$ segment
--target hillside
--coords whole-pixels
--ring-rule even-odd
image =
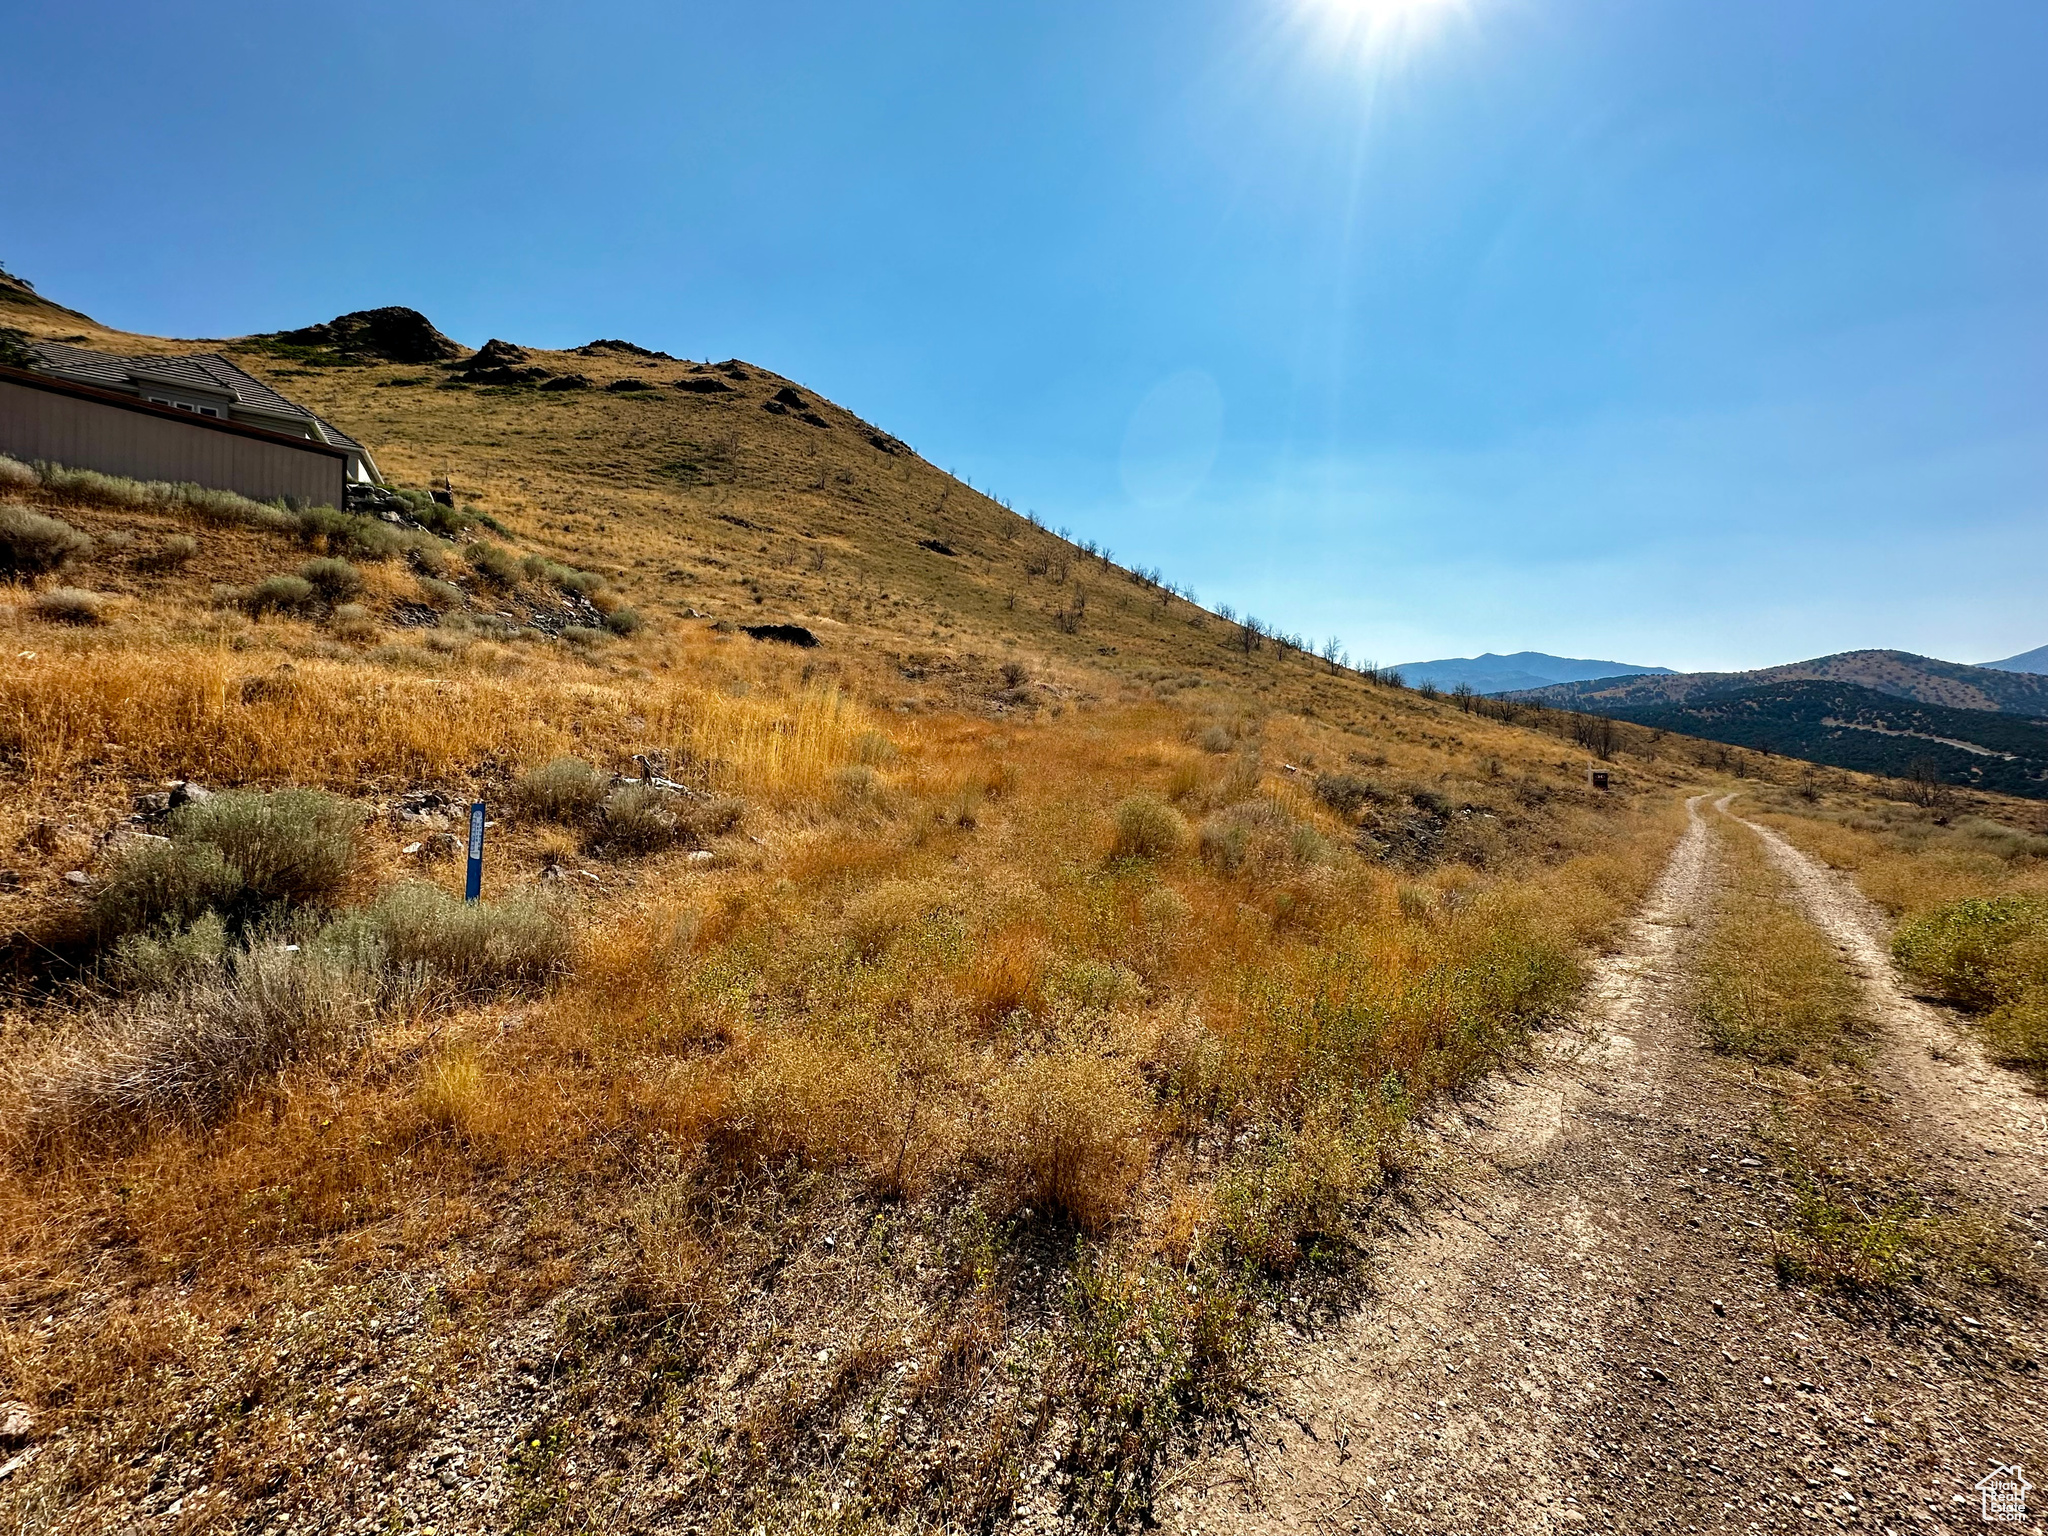
[[[1613,716],[1636,724],[1870,774],[1903,778],[1930,773],[1942,783],[2040,799],[2048,798],[2048,722],[2011,714],[1924,705],[1852,684],[1809,679],[1766,684],[1678,703],[1614,708]]]
[[[1503,655],[1487,652],[1476,658],[1454,658],[1403,664],[1395,669],[1410,686],[1430,685],[1446,691],[1462,686],[1486,694],[1524,691],[1559,683],[1648,674],[1669,674],[1672,669],[1613,662],[1559,657],[1530,651]]]
[[[1563,714],[1425,696],[1205,610],[1155,577],[1023,519],[811,389],[748,362],[688,363],[607,339],[570,352],[456,348],[423,315],[388,307],[269,337],[202,343],[130,335],[0,293],[0,324],[127,353],[220,349],[370,446],[396,487],[378,515],[293,507],[0,459],[0,1323],[0,1421],[10,1439],[0,1515],[30,1529],[887,1530],[1146,1527],[1172,1517],[1174,1460],[1238,1422],[1286,1353],[1362,1305],[1405,1219],[1453,1172],[1425,1124],[1572,1015],[1689,822],[1681,797],[1717,771],[1700,743],[1623,723],[1588,741]],[[467,807],[487,805],[480,902],[461,901]],[[1972,811],[2013,817],[2015,803],[1967,791]]]
[[[1755,687],[1804,680],[1840,682],[1942,708],[2006,712],[2037,717],[2048,716],[2048,676],[1958,664],[1891,650],[1852,651],[1750,672],[1677,674],[1562,684],[1526,692],[1527,700],[1560,708],[1602,711],[1704,700]]]

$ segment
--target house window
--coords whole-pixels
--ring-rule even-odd
[[[203,405],[197,405],[160,396],[149,396],[150,402],[185,412],[218,419],[221,414],[216,407]]]

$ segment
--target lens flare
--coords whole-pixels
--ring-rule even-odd
[[[1294,0],[1298,19],[1314,32],[1318,45],[1331,52],[1375,59],[1407,52],[1450,17],[1465,8],[1465,0]]]

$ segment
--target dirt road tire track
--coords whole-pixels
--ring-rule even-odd
[[[1942,1161],[1952,1177],[2008,1209],[2042,1211],[2048,1204],[2048,1104],[2018,1074],[1991,1064],[1975,1037],[1951,1015],[1913,996],[1900,981],[1889,957],[1889,925],[1880,911],[1844,876],[1796,848],[1775,830],[1733,815],[1725,797],[1716,806],[1759,837],[1808,918],[1833,940],[1862,982],[1866,1007],[1885,1028],[1887,1043],[1884,1065],[1923,1150]]]
[[[1737,1071],[1700,1049],[1682,978],[1693,928],[1718,889],[1714,837],[1695,797],[1686,833],[1622,950],[1599,968],[1579,1024],[1550,1034],[1533,1069],[1506,1078],[1439,1130],[1458,1192],[1417,1229],[1386,1239],[1371,1300],[1318,1339],[1297,1341],[1273,1391],[1238,1439],[1188,1466],[1158,1513],[1166,1528],[1193,1536],[1321,1532],[1781,1531],[1832,1527],[1900,1531],[1980,1530],[1971,1483],[1998,1460],[2048,1467],[2035,1337],[2010,1329],[1997,1347],[1892,1332],[1779,1285],[1763,1229],[1786,1197],[1748,1138],[1756,1107]]]

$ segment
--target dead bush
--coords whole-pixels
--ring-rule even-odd
[[[813,1167],[830,1166],[845,1160],[880,1153],[884,1143],[884,1107],[890,1098],[891,1076],[872,1052],[850,1049],[836,1042],[801,1036],[775,1038],[758,1045],[740,1075],[712,1140],[714,1151],[726,1161],[775,1168],[794,1161]]]
[[[293,1062],[357,1043],[367,1032],[368,1014],[351,976],[341,968],[278,948],[237,951],[225,967],[172,990],[148,993],[124,1003],[119,1013],[92,1017],[67,1041],[29,1070],[18,1090],[25,1139],[31,1148],[114,1146],[149,1128],[179,1123],[202,1125],[219,1120],[248,1088]]]
[[[63,567],[92,548],[92,538],[61,519],[42,514],[22,504],[0,502],[0,580],[31,579]]]
[[[1145,1149],[1146,1129],[1136,1074],[1125,1065],[1086,1047],[1074,1047],[1026,1058],[991,1090],[994,1154],[1013,1206],[1062,1218],[1087,1231],[1102,1231],[1122,1214]]]
[[[1277,801],[1257,798],[1241,801],[1209,816],[1202,824],[1199,836],[1201,857],[1224,874],[1273,875],[1327,860],[1330,851],[1326,841],[1311,827],[1298,823]]]
[[[366,643],[378,637],[379,625],[366,607],[355,603],[344,603],[337,607],[332,616],[332,631],[338,639],[353,643]]]
[[[930,881],[886,879],[852,897],[845,906],[844,927],[856,958],[871,962],[879,959],[899,942],[955,915],[952,894],[942,886]]]

